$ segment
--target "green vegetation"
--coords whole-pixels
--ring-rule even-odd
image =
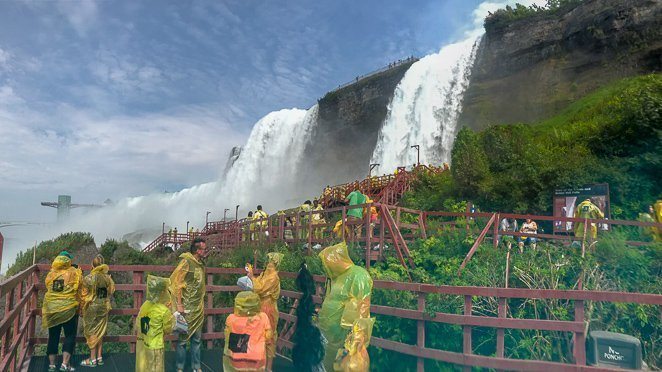
[[[464,211],[468,200],[474,201],[484,210],[549,213],[553,189],[597,182],[610,183],[613,217],[633,219],[645,206],[661,196],[657,183],[662,172],[661,116],[662,102],[662,75],[657,74],[623,80],[590,95],[572,105],[559,115],[534,125],[514,125],[494,126],[478,133],[466,129],[460,130],[452,152],[453,171],[435,175],[425,175],[404,198],[405,206],[428,210]],[[577,250],[545,242],[539,243],[537,251],[528,250],[511,255],[509,286],[517,288],[573,289],[582,275],[585,289],[655,293],[662,293],[662,244],[657,243],[642,247],[631,247],[625,243],[640,231],[616,230],[601,234],[595,247],[583,259]],[[451,230],[432,220],[428,239],[415,241],[410,247],[416,267],[411,273],[414,281],[433,284],[501,287],[505,285],[506,250],[493,248],[491,244],[482,244],[460,277],[456,272],[476,237],[475,229]],[[642,341],[645,360],[653,368],[661,367],[662,321],[657,307],[625,304],[587,303],[586,308],[590,329],[606,330],[634,335]],[[506,355],[511,358],[572,361],[571,335],[567,333],[506,330]],[[267,250],[285,253],[281,270],[295,273],[304,261],[314,274],[323,274],[321,262],[315,255],[308,256],[300,246],[274,245],[257,249],[245,246],[209,257],[207,267],[239,267],[256,259],[258,267],[265,267]],[[517,318],[572,320],[573,301],[556,300],[510,300],[507,316]],[[123,242],[108,240],[98,248],[110,264],[175,264],[180,252],[163,251],[152,255],[142,255]],[[95,244],[87,233],[69,233],[38,245],[36,261],[50,260],[63,248],[77,255]],[[416,321],[378,315],[373,335],[410,344],[416,344]],[[458,352],[462,350],[462,327],[427,322],[427,347]],[[416,359],[370,347],[373,370],[414,371]],[[407,274],[390,248],[384,258],[369,270],[375,280],[407,281]],[[415,309],[417,300],[415,293],[374,290],[372,304]],[[428,295],[426,312],[463,313],[463,299],[457,296]],[[495,329],[474,328],[473,334],[474,353],[481,355],[495,355]],[[473,306],[475,315],[497,316],[497,304],[495,298],[475,298]],[[130,316],[113,316],[109,330],[110,334],[130,334],[131,328]],[[32,264],[31,250],[20,254],[8,275],[16,273]],[[114,298],[114,308],[130,307],[132,303],[132,293],[117,293]],[[218,293],[213,297],[214,307],[231,307],[232,293]],[[215,277],[213,284],[234,284],[237,276]],[[359,247],[351,247],[350,252],[356,264],[364,265]],[[130,283],[132,279],[128,273],[115,273],[117,283]],[[450,370],[450,365],[428,362],[430,370]],[[288,312],[293,303],[283,297],[279,304],[281,311]],[[108,351],[129,350],[126,344],[108,345]],[[215,317],[215,331],[223,328],[224,316]],[[283,289],[294,289],[293,279],[282,281]],[[459,221],[476,226],[484,221]]]
[[[446,210],[463,200],[471,200],[486,211],[521,212],[551,214],[551,200],[555,189],[594,183],[610,183],[612,217],[618,219],[636,219],[637,215],[662,195],[659,185],[659,176],[662,172],[662,75],[655,74],[619,81],[576,102],[559,115],[533,125],[520,124],[492,126],[478,133],[466,128],[460,129],[452,151],[452,171],[436,175],[425,175],[404,198],[404,205],[417,209]]]
[[[41,242],[36,248],[35,263],[50,263],[57,254],[63,250],[71,252],[79,252],[88,247],[96,247],[92,235],[88,233],[73,232],[60,235],[54,239]],[[25,251],[19,252],[13,265],[12,264],[7,271],[8,277],[18,273],[32,265],[33,261],[33,249],[29,249]]]
[[[567,12],[580,4],[584,0],[547,0],[545,7],[534,4],[528,7],[518,3],[513,7],[508,5],[504,8],[498,9],[493,14],[491,11],[484,21],[484,26],[487,32],[498,30],[505,27],[515,21],[528,18],[555,16],[560,13]]]

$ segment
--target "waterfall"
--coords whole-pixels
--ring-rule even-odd
[[[255,125],[249,139],[241,154],[227,174],[226,180],[223,190],[223,194],[230,195],[241,205],[252,202],[259,202],[273,206],[277,203],[283,203],[285,199],[296,196],[299,178],[298,170],[305,146],[310,137],[313,126],[317,123],[318,106],[317,104],[307,111],[299,109],[286,109],[270,113],[258,121]],[[268,193],[278,192],[279,200],[273,200]]]
[[[118,238],[129,232],[149,228],[155,236],[160,233],[162,222],[183,232],[188,222],[196,228],[201,228],[204,223],[206,211],[212,211],[211,220],[221,220],[225,208],[230,209],[228,216],[234,217],[234,206],[240,204],[243,211],[255,209],[256,204],[263,204],[267,211],[272,212],[285,206],[287,199],[295,197],[300,190],[301,176],[297,171],[306,143],[317,120],[318,109],[316,104],[310,110],[286,109],[269,113],[255,124],[245,146],[233,149],[229,160],[230,168],[222,174],[219,180],[198,185],[173,193],[162,193],[122,199],[114,205],[95,210],[74,211],[68,221],[46,229],[37,235],[46,238],[65,231],[89,231],[100,241],[107,237]]]
[[[371,163],[380,163],[378,173],[391,173],[399,166],[408,166],[417,162],[417,153],[411,146],[420,145],[420,163],[440,165],[442,162],[449,161],[450,153],[456,132],[457,119],[461,108],[463,94],[468,85],[471,69],[480,37],[475,34],[463,41],[445,46],[438,53],[426,56],[415,63],[410,67],[396,88],[392,99],[388,107],[388,113],[378,136],[378,141],[372,156]]]
[[[224,169],[223,172],[223,176],[225,176],[239,157],[242,151],[243,147],[241,146],[236,146],[232,148]]]

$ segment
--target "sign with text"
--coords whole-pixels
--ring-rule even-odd
[[[590,364],[601,366],[610,366],[628,369],[641,369],[642,361],[641,342],[636,338],[629,335],[603,331],[590,331],[588,340],[589,348],[588,353]]]
[[[600,184],[588,185],[576,188],[562,189],[555,190],[553,202],[553,215],[556,217],[574,217],[577,206],[584,200],[588,199],[600,209],[606,218],[610,218],[609,184]],[[573,229],[573,222],[554,221],[554,232],[571,232]],[[599,228],[607,229],[607,225],[605,225]]]

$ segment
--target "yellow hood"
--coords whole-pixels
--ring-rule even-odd
[[[71,267],[71,259],[65,256],[57,256],[54,260],[51,266],[53,270],[65,270]]]
[[[151,302],[156,303],[167,304],[170,300],[170,294],[169,290],[170,284],[170,279],[151,275],[148,275],[147,280],[147,290],[146,299]]]
[[[92,269],[91,272],[93,274],[99,273],[103,274],[107,274],[109,272],[109,268],[108,265],[104,264],[102,264]]]
[[[251,291],[243,291],[238,293],[235,299],[234,314],[240,316],[252,316],[257,315],[260,311],[260,299],[258,295]]]
[[[284,257],[284,254],[276,252],[272,252],[267,254],[268,260],[268,264],[273,264],[274,268],[277,269],[279,268],[281,262],[283,257]]]
[[[342,274],[354,265],[348,253],[346,242],[342,242],[326,248],[319,253],[319,255],[328,277],[334,279]]]

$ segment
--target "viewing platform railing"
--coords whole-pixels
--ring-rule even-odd
[[[425,371],[425,360],[442,361],[458,365],[509,370],[525,370],[606,371],[606,369],[586,365],[585,343],[588,320],[585,310],[588,302],[645,304],[660,307],[662,303],[662,295],[637,293],[578,290],[559,290],[446,286],[374,280],[374,291],[393,291],[415,295],[416,302],[406,309],[372,301],[371,312],[377,319],[377,325],[385,316],[413,320],[416,324],[408,331],[416,333],[416,344],[410,344],[374,336],[371,340],[371,348],[378,348],[415,357],[417,371]],[[50,265],[35,265],[0,284],[0,296],[5,297],[4,316],[0,322],[0,370],[12,372],[23,368],[28,363],[36,345],[44,344],[47,340],[43,331],[36,331],[41,313],[38,303],[44,292],[43,279]],[[574,353],[571,364],[538,360],[524,360],[507,358],[503,331],[507,329],[557,331],[571,333]],[[243,268],[210,268],[206,269],[207,280],[206,293],[205,321],[202,334],[208,348],[212,348],[214,341],[224,339],[223,325],[224,317],[232,312],[233,296],[213,296],[222,293],[234,293],[240,290],[234,283],[238,277],[245,274]],[[169,276],[175,266],[113,265],[109,269],[116,282],[116,297],[128,294],[132,300],[128,307],[111,309],[111,316],[131,316],[131,325],[145,297],[146,273]],[[572,312],[572,320],[526,319],[509,317],[506,310],[510,301],[552,299],[565,301]],[[462,326],[462,353],[427,347],[426,340],[447,335],[430,335],[426,326],[432,323],[441,323]],[[472,337],[473,327],[496,328],[496,356],[476,355]],[[460,314],[427,311],[425,306],[439,300],[438,295],[458,297],[464,302]],[[290,323],[297,319],[290,310],[300,293],[285,288],[281,293],[280,326]],[[498,303],[498,317],[478,315],[472,307],[480,297],[495,298]],[[109,334],[103,339],[107,342],[129,343],[131,352],[135,351],[135,336],[130,332],[126,334]],[[325,276],[314,276],[319,291],[313,301],[322,303]],[[287,354],[293,345],[285,336],[277,341],[281,352]],[[280,272],[281,278],[294,278],[296,273]],[[83,264],[82,269],[87,271],[91,268]],[[168,340],[173,341],[175,336],[169,336]],[[78,343],[85,340],[78,337]]]

